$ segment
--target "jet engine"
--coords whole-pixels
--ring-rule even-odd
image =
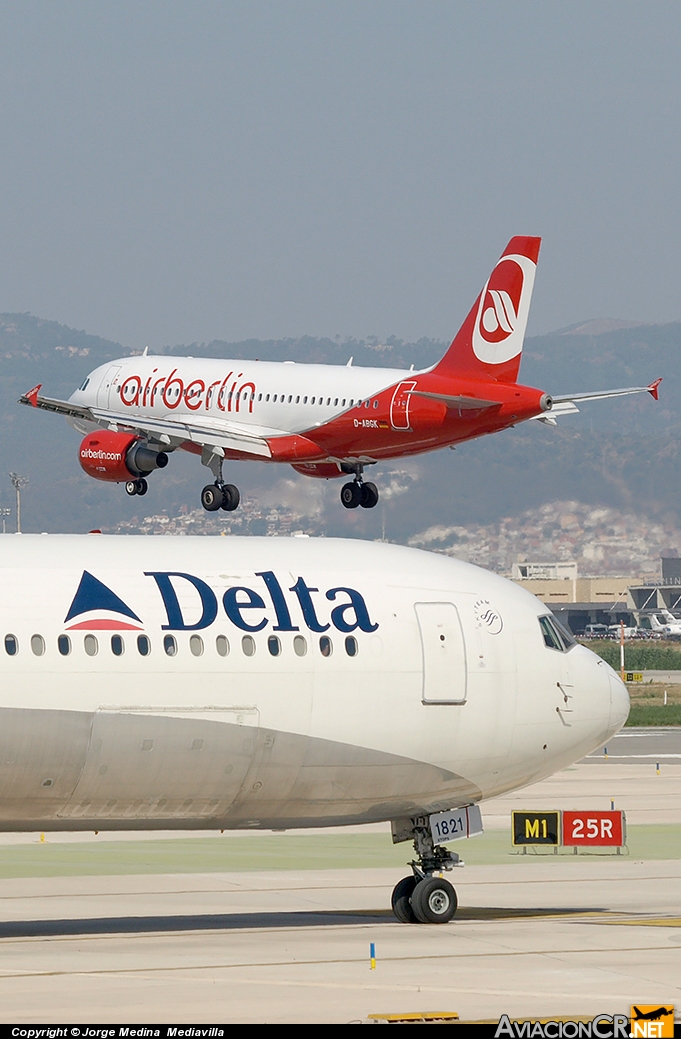
[[[168,463],[168,455],[164,452],[153,449],[141,438],[133,434],[104,430],[89,433],[82,441],[79,451],[80,465],[87,475],[100,480],[119,483],[141,478],[158,468],[164,468]]]

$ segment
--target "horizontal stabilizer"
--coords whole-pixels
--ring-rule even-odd
[[[565,415],[579,413],[579,408],[571,401],[563,401],[556,404],[554,399],[554,404],[550,410],[539,415],[532,416],[532,420],[537,420],[550,425],[556,426],[558,418]]]
[[[552,395],[552,399],[555,404],[585,400],[599,400],[647,392],[651,394],[655,400],[659,400],[658,389],[662,379],[657,379],[648,386],[623,388],[607,391],[596,391],[584,393],[557,395]]]

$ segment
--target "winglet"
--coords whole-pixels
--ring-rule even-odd
[[[658,378],[647,387],[648,391],[656,401],[659,399],[658,392],[658,388],[663,378]]]
[[[37,400],[39,392],[41,388],[42,384],[38,384],[24,395],[26,400],[32,406],[36,408],[38,407]]]

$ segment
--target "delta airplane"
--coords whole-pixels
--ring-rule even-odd
[[[437,874],[459,863],[446,841],[481,832],[480,801],[543,779],[596,749],[621,728],[630,710],[626,688],[607,663],[574,640],[541,602],[519,586],[467,563],[405,547],[335,539],[6,535],[0,539],[2,587],[0,661],[0,829],[5,831],[296,828],[391,821],[394,842],[414,841],[412,872],[394,890],[391,904],[399,921],[441,923],[450,920],[458,904],[453,886]],[[259,867],[258,846],[253,844],[253,868]]]
[[[436,365],[421,371],[378,368],[343,366],[148,356],[122,358],[94,369],[66,402],[42,396],[40,384],[20,398],[20,403],[63,414],[83,437],[78,456],[85,472],[96,479],[124,483],[128,495],[146,494],[148,474],[167,465],[169,454],[179,448],[199,455],[215,479],[200,494],[207,511],[236,509],[240,499],[238,487],[223,480],[223,461],[245,459],[287,464],[303,475],[326,479],[351,475],[355,478],[341,487],[341,502],[347,508],[374,508],[379,496],[375,483],[363,481],[364,468],[377,462],[451,446],[534,419],[555,425],[558,416],[578,411],[575,401],[649,392],[657,400],[659,380],[645,387],[555,396],[517,382],[540,243],[540,238],[516,237],[511,240],[446,354]]]

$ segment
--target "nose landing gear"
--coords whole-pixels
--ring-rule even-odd
[[[453,917],[459,905],[454,887],[445,879],[434,874],[462,864],[457,854],[440,845],[435,846],[430,831],[428,817],[418,817],[410,820],[416,858],[411,864],[414,875],[403,878],[394,888],[391,899],[393,912],[400,923],[448,923]],[[399,840],[408,839],[405,834],[399,836]],[[396,835],[396,826],[393,822],[393,834]]]
[[[341,489],[340,496],[344,508],[353,509],[359,506],[368,509],[374,508],[379,501],[379,493],[375,483],[363,481],[363,465],[359,464],[353,466],[344,464],[340,467],[346,472],[355,474],[354,481],[345,484]]]

